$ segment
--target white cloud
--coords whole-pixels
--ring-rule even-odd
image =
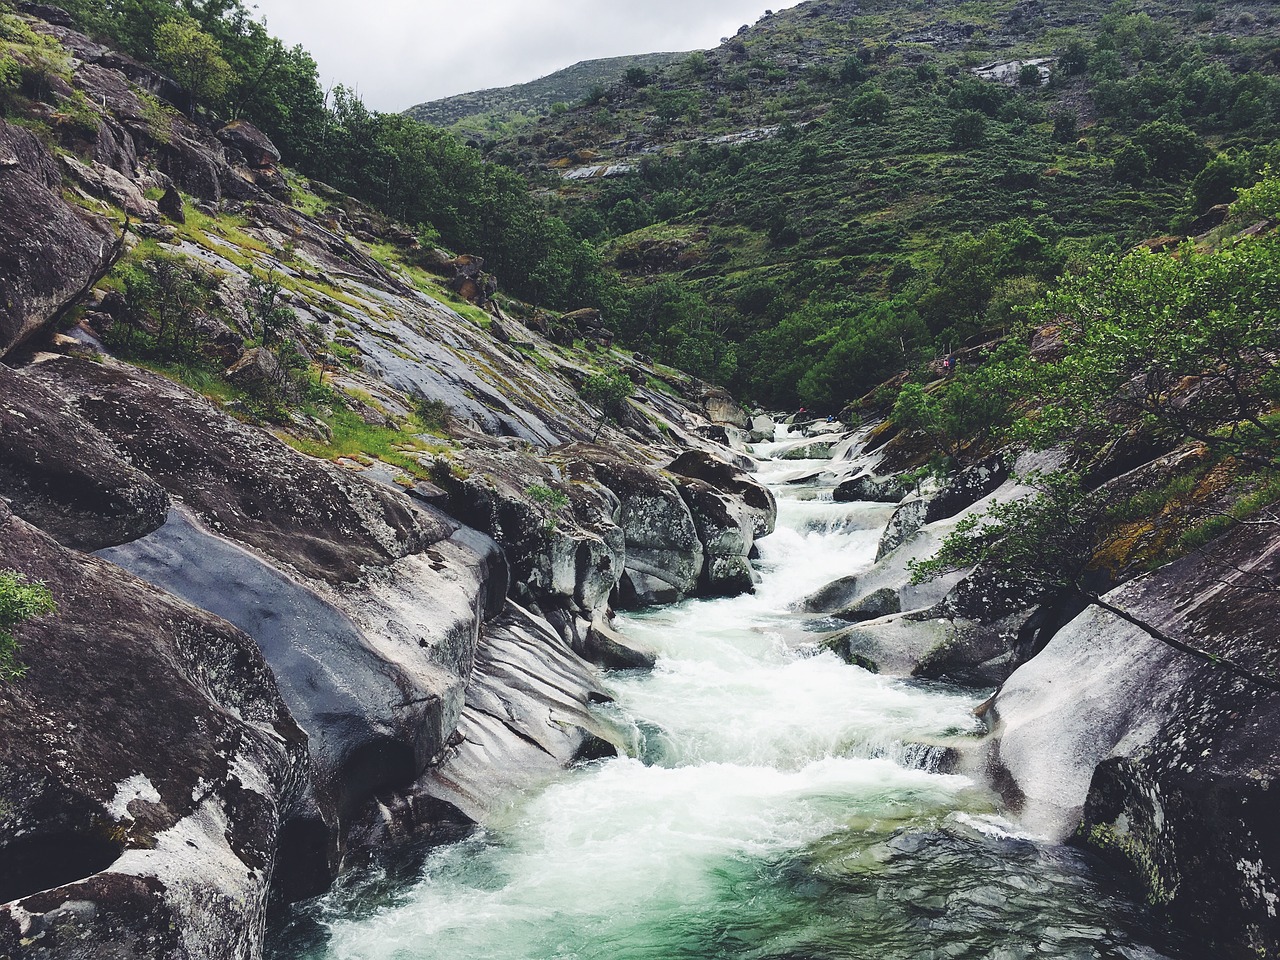
[[[531,80],[585,59],[654,52],[708,49],[746,23],[753,23],[765,10],[792,7],[800,0],[489,0],[467,4],[404,0],[256,0],[257,13],[266,17],[269,30],[290,44],[300,43],[315,56],[326,84],[340,83],[357,88],[371,107],[389,112],[453,94]]]

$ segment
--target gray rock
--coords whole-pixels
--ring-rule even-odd
[[[921,499],[913,499],[904,502],[895,510],[881,539],[875,560],[879,562],[915,537],[925,527],[929,503]]]
[[[70,401],[75,409],[126,453],[133,464],[180,498],[213,528],[260,550],[264,555],[318,579],[339,583],[360,578],[364,565],[380,565],[421,550],[451,533],[452,523],[414,508],[404,496],[326,463],[304,456],[265,432],[239,423],[203,398],[167,379],[112,362],[95,363],[62,357],[28,369],[28,375]]]
[[[852,603],[859,594],[859,582],[857,576],[846,576],[833,581],[814,593],[798,602],[797,609],[805,612],[829,614]]]
[[[0,120],[0,290],[0,359],[55,319],[64,308],[79,297],[112,263],[120,248],[108,222],[85,215],[62,201],[62,174],[59,166],[34,134]]]
[[[1026,825],[1051,837],[1075,836],[1129,866],[1153,902],[1163,905],[1204,938],[1219,940],[1225,935],[1263,956],[1280,948],[1274,905],[1280,897],[1280,858],[1272,795],[1280,778],[1280,697],[1270,688],[1162,644],[1134,625],[1092,606],[1055,635],[1044,650],[1009,677],[988,717],[996,738],[990,758],[1010,793],[1020,796]],[[1233,529],[1208,548],[1107,594],[1105,599],[1173,637],[1189,641],[1265,677],[1275,678],[1275,624],[1280,616],[1280,592],[1256,588],[1280,574],[1280,530],[1265,526]]]
[[[693,594],[697,589],[704,567],[705,553],[694,519],[676,486],[656,471],[620,461],[603,448],[578,444],[564,450],[565,455],[576,457],[580,470],[584,469],[619,498],[619,510],[615,521],[623,530],[626,546],[626,563],[619,585],[619,601],[624,607],[635,608],[673,602]]]
[[[0,364],[0,494],[16,514],[67,546],[88,551],[127,542],[158,529],[168,514],[169,498],[161,486],[125,461],[113,444],[43,384]]]
[[[908,491],[897,477],[876,477],[870,474],[864,474],[840,483],[833,492],[833,499],[837,502],[870,502],[897,503],[901,501]]]
[[[622,738],[591,709],[592,704],[610,700],[588,664],[579,658],[547,624],[511,603],[501,616],[487,627],[466,692],[466,702],[458,732],[444,758],[409,789],[383,800],[384,818],[392,821],[392,829],[409,832],[425,797],[462,814],[469,822],[484,823],[517,793],[551,777],[575,760],[618,755]]]
[[[945,621],[931,620],[919,621],[903,616],[893,616],[880,620],[858,625],[827,635],[821,642],[823,647],[834,651],[848,662],[862,662],[875,664],[875,671],[902,677],[911,676],[917,667],[932,651],[950,640],[955,632],[955,626]]]
[[[1010,472],[1003,458],[997,455],[965,469],[948,479],[941,489],[930,499],[925,522],[933,522],[954,516],[1001,487],[1010,478]]]
[[[226,146],[236,150],[244,157],[250,167],[257,169],[273,167],[280,162],[281,156],[279,151],[268,137],[254,125],[244,120],[235,120],[225,125],[217,131],[217,137]]]
[[[70,178],[90,195],[107,201],[123,210],[131,217],[154,222],[159,219],[159,211],[155,203],[147,199],[137,184],[112,168],[100,163],[85,164],[71,156],[64,154],[59,157]]]
[[[248,350],[223,373],[226,379],[233,384],[252,393],[268,393],[282,391],[287,383],[287,379],[274,353],[265,347],[256,347]]]
[[[0,503],[0,536],[4,565],[47,583],[59,605],[56,613],[29,622],[18,630],[28,673],[0,699],[0,912],[0,955],[16,957],[157,957],[203,960],[256,956],[260,950],[274,865],[287,845],[282,824],[293,822],[297,841],[306,836],[307,739],[291,718],[253,641],[230,625],[129,576],[112,564],[67,550],[12,515]]]
[[[902,605],[897,591],[887,587],[876,590],[849,606],[838,610],[832,615],[838,619],[854,622],[863,622],[902,612]]]
[[[376,792],[411,782],[442,752],[462,713],[462,693],[475,653],[482,617],[501,607],[504,579],[490,572],[498,558],[484,554],[485,544],[463,529],[428,550],[372,572],[364,582],[321,593],[198,525],[189,513],[176,509],[166,526],[148,537],[101,554],[146,580],[238,626],[256,641],[278,682],[281,696],[308,737],[315,796],[328,832],[316,882],[323,884],[337,867],[348,822]]]

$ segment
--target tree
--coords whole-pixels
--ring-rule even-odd
[[[953,145],[961,150],[978,146],[984,143],[986,136],[987,120],[982,112],[975,110],[965,110],[956,116],[951,126],[951,140]]]
[[[1076,141],[1079,135],[1078,124],[1078,118],[1074,112],[1063,110],[1053,115],[1053,140],[1059,143],[1071,143]]]
[[[1262,180],[1253,186],[1241,190],[1237,199],[1231,206],[1231,213],[1236,218],[1253,221],[1266,220],[1280,220],[1280,177],[1269,165],[1262,170]]]
[[[1149,158],[1151,174],[1166,179],[1174,179],[1186,174],[1194,174],[1203,166],[1209,154],[1197,134],[1185,125],[1159,121],[1153,121],[1140,127],[1134,132],[1133,143]]]
[[[11,681],[22,678],[27,669],[17,660],[18,644],[11,630],[34,617],[55,611],[54,597],[42,582],[29,580],[15,571],[3,569],[0,573],[0,681]]]
[[[197,102],[214,105],[224,97],[232,81],[232,68],[222,54],[220,44],[189,17],[164,21],[156,28],[154,39],[157,60],[188,92],[190,99],[188,112],[193,113]]]
[[[1280,243],[1266,237],[1207,254],[1184,248],[1176,257],[1141,250],[1119,259],[1100,260],[1080,276],[1065,276],[1058,288],[1031,312],[1032,324],[1057,327],[1064,339],[1065,353],[1057,362],[1033,364],[1034,394],[1039,406],[1031,433],[1049,442],[1090,429],[1109,442],[1139,422],[1173,439],[1198,440],[1219,454],[1263,470],[1274,470],[1280,443],[1280,426],[1270,414],[1280,399]]]
[[[1021,69],[1018,76],[1018,82],[1020,86],[1027,87],[1037,87],[1041,86],[1041,77],[1040,68],[1033,64],[1024,64]]]
[[[247,305],[254,335],[258,337],[262,345],[268,347],[280,339],[281,334],[295,318],[295,313],[282,303],[283,289],[272,272],[264,278],[255,275],[249,279],[250,299]]]
[[[852,100],[849,107],[850,118],[859,123],[875,123],[884,119],[888,114],[891,103],[888,94],[877,86],[867,85],[862,87]]]
[[[627,409],[627,402],[633,391],[633,384],[627,376],[619,370],[608,373],[595,373],[586,377],[579,389],[580,396],[589,403],[599,408],[600,414],[591,438],[593,442],[598,436],[605,422],[609,420],[619,421]]]
[[[1113,172],[1117,181],[1133,185],[1140,185],[1147,179],[1151,166],[1151,162],[1145,151],[1135,144],[1127,143],[1122,146],[1113,159]]]
[[[924,432],[939,453],[955,462],[962,462],[970,452],[980,447],[1010,421],[1011,400],[1005,385],[1000,382],[1001,365],[990,363],[976,371],[957,372],[941,387],[927,389],[919,384],[909,383],[902,387],[893,410],[893,420],[903,430]]]

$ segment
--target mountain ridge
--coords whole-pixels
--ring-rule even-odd
[[[670,65],[688,54],[679,52],[652,53],[583,60],[533,80],[522,83],[467,92],[417,104],[402,112],[421,122],[443,127],[457,125],[463,130],[483,131],[488,117],[499,123],[508,122],[527,112],[547,112],[557,103],[574,104],[584,99],[596,85],[612,85],[622,80],[628,70],[635,68],[654,71]]]

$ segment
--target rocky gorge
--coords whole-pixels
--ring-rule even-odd
[[[2,566],[50,589],[58,611],[20,628],[23,676],[0,689],[3,722],[0,956],[259,957],[268,902],[310,897],[369,852],[446,825],[484,820],[487,806],[579,759],[615,748],[590,706],[606,698],[592,663],[652,663],[609,629],[610,609],[753,588],[747,557],[774,521],[772,496],[731,461],[742,459],[697,435],[711,426],[697,382],[630,362],[638,393],[620,428],[589,444],[595,413],[578,395],[582,377],[614,356],[561,348],[493,309],[487,314],[452,296],[450,271],[473,300],[484,301],[478,269],[443,270],[434,298],[404,272],[377,260],[346,231],[394,230],[338,197],[324,217],[303,215],[271,142],[243,122],[212,130],[154,103],[171,92],[164,77],[93,42],[55,16],[26,22],[70,55],[64,94],[81,90],[96,107],[92,123],[53,143],[0,119],[0,282],[5,292],[0,341]],[[312,331],[308,352],[340,351],[318,364],[329,402],[386,431],[427,402],[450,423],[439,435],[403,436],[413,471],[365,456],[313,458],[294,447],[332,439],[332,427],[294,412],[267,430],[235,400],[220,402],[110,354],[139,309],[103,280],[121,260],[162,258],[210,285],[211,295],[190,321],[199,355],[283,410],[295,410],[297,389],[257,339],[247,307],[255,280],[277,275],[290,329]]]
[[[831,672],[834,652],[863,684],[840,709],[923,687],[948,694],[944,746],[899,729],[867,759],[874,770],[892,748],[905,797],[926,773],[994,792],[1001,812],[1039,843],[1093,849],[1136,878],[1143,899],[1228,956],[1280,956],[1280,836],[1274,821],[1276,692],[1214,661],[1273,676],[1277,525],[1244,523],[1176,563],[1148,572],[1123,558],[1101,597],[1163,635],[1182,638],[1213,656],[1197,660],[1103,606],[1021,594],[981,567],[921,582],[912,573],[966,519],[1030,494],[1029,479],[1066,455],[998,450],[942,482],[913,480],[914,438],[875,417],[864,424],[750,416],[721,390],[618,347],[596,311],[562,315],[505,300],[478,258],[425,248],[410,229],[281,166],[279,150],[250,124],[191,119],[167,77],[91,40],[58,14],[32,4],[22,22],[67,53],[56,95],[89,106],[72,122],[50,105],[40,130],[0,117],[0,567],[48,586],[57,609],[15,628],[24,674],[0,684],[0,958],[261,958],[269,909],[315,897],[386,852],[483,827],[570,768],[639,752],[609,709],[616,689],[664,662],[645,641],[644,617],[747,596],[759,588],[761,543],[777,529],[779,489],[856,507],[874,548],[856,572],[828,579],[819,565],[793,611],[821,641],[785,665]],[[1193,445],[1126,454],[1099,482],[1128,493],[1155,488]],[[610,422],[583,386],[598,374],[625,378],[631,394]],[[166,340],[186,345],[180,363],[136,346]]]

